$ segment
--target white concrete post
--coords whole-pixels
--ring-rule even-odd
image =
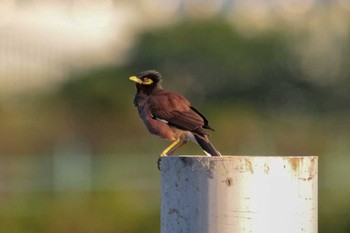
[[[314,156],[304,157],[228,156],[219,157],[187,156],[178,157],[174,156],[162,158],[161,169],[161,233],[317,233],[318,229],[318,157]]]

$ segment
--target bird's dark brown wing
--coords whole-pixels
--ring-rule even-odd
[[[203,128],[211,129],[208,124],[207,120],[204,116],[191,106],[189,102],[182,96],[173,92],[161,91],[153,94],[148,100],[148,105],[153,118],[164,122],[174,127],[184,130],[193,132],[202,135],[206,135]]]
[[[200,112],[198,110],[191,106],[190,108],[199,115],[201,116],[204,122],[204,124],[203,128],[209,129],[213,131],[215,131],[214,129],[209,126],[209,123],[205,116]]]

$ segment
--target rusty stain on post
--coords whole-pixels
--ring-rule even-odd
[[[292,172],[293,170],[296,174],[299,170],[299,164],[301,160],[299,157],[293,158],[295,157],[290,157],[292,158],[286,158],[286,159],[289,163],[292,169]]]
[[[250,173],[252,173],[253,175],[254,171],[253,168],[252,163],[249,159],[245,159],[245,164],[248,171],[249,169]]]
[[[317,156],[313,156],[307,157],[300,156],[298,157],[286,157],[285,159],[290,165],[291,169],[294,173],[296,175],[303,172],[309,174],[307,177],[303,176],[304,177],[299,177],[299,179],[306,180],[311,180],[316,173],[317,166],[317,162],[314,161],[317,159]],[[304,171],[301,170],[304,169]]]

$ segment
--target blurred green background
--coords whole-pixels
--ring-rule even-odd
[[[148,134],[132,105],[135,87],[127,78],[147,69],[157,69],[164,75],[164,87],[179,92],[189,98],[194,106],[202,111],[216,130],[211,140],[224,155],[319,155],[319,229],[321,233],[350,232],[350,155],[350,0],[328,1],[307,0],[301,1],[187,0],[161,1],[157,0],[123,1],[102,0],[42,1],[3,0],[0,7],[0,232],[13,233],[114,232],[123,233],[160,232],[160,179],[156,163],[159,154],[168,143]],[[196,145],[187,145],[178,152],[184,154],[203,154]]]

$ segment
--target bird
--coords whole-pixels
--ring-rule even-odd
[[[138,75],[129,77],[129,79],[136,84],[136,93],[132,104],[137,108],[140,117],[150,133],[157,135],[164,139],[172,141],[172,143],[160,153],[160,158],[164,156],[172,155],[181,147],[189,141],[192,141],[200,146],[207,156],[221,156],[221,154],[213,145],[209,140],[209,135],[205,130],[214,130],[209,124],[205,116],[194,107],[191,104],[186,98],[176,92],[166,90],[161,86],[162,78],[162,74],[155,70],[149,70],[139,73]],[[160,160],[158,160],[158,169],[159,165]]]

